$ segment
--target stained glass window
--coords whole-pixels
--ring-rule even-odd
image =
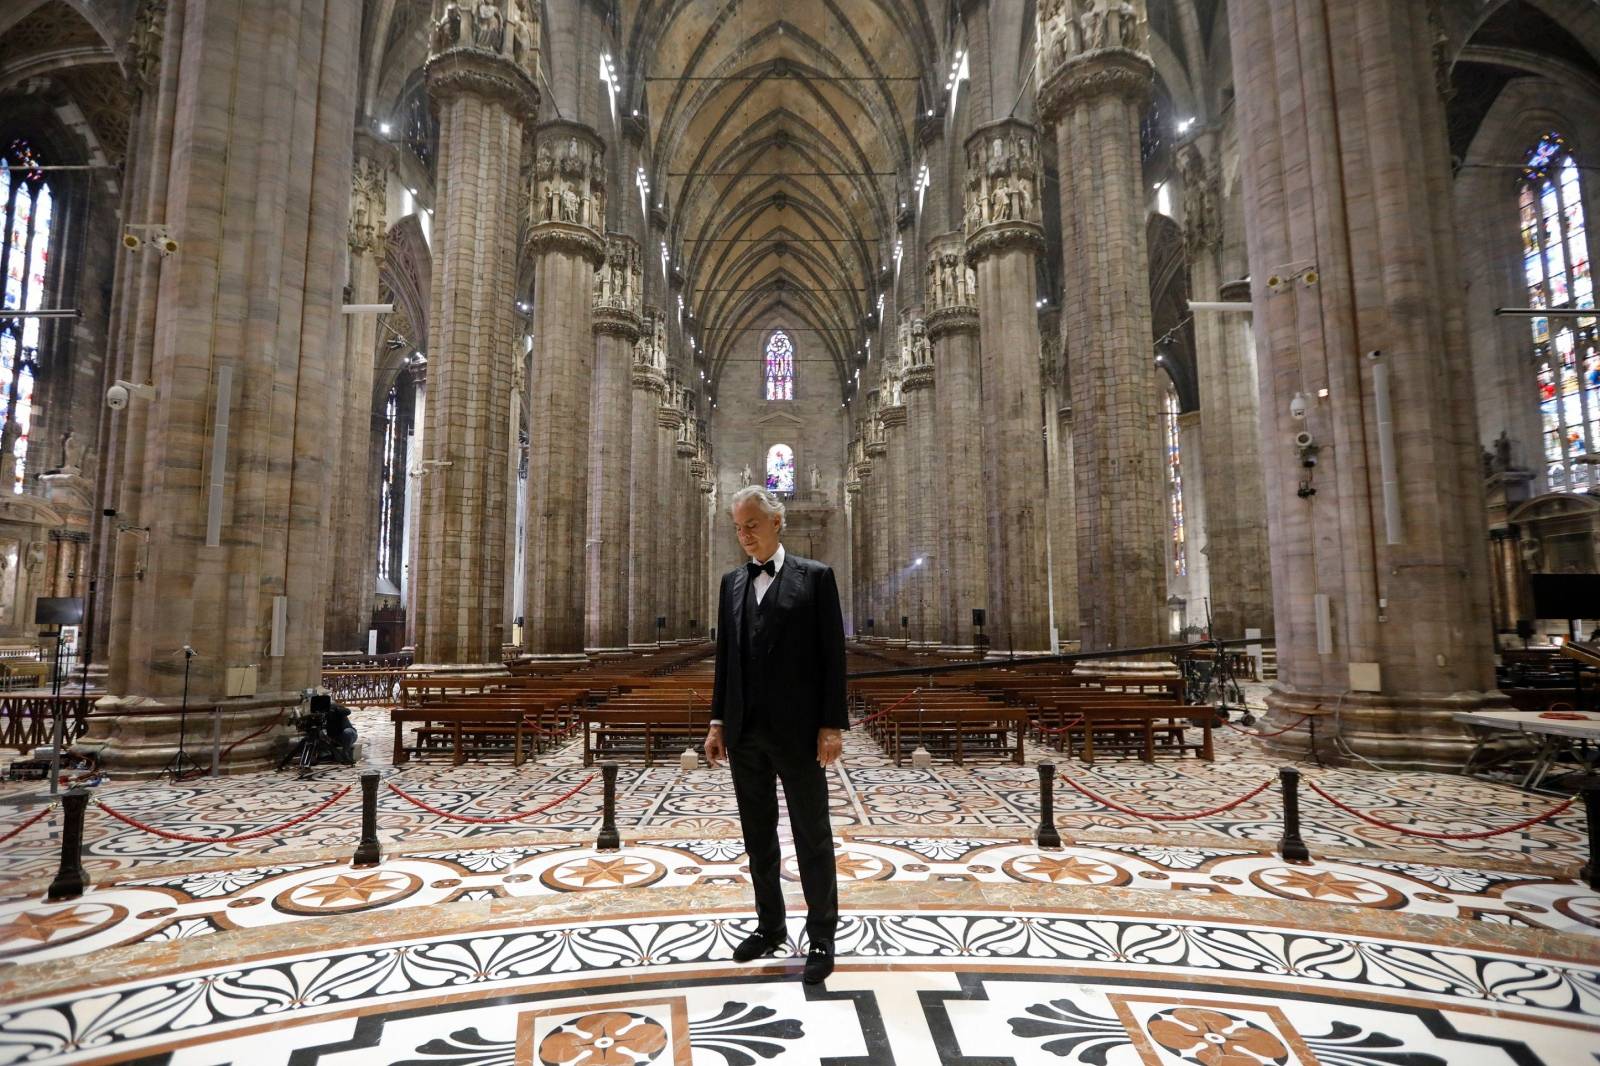
[[[44,307],[45,284],[50,258],[50,241],[54,206],[51,191],[39,168],[43,164],[27,141],[17,140],[0,157],[0,220],[4,224],[0,253],[0,279],[3,283],[3,308],[8,311],[34,311]],[[0,487],[0,491],[22,492],[40,334],[40,318],[0,319],[0,424],[15,423],[0,439],[12,439],[17,471],[13,485]]]
[[[765,374],[765,399],[770,400],[794,400],[794,356],[792,342],[783,330],[773,332],[766,349]]]
[[[378,576],[396,585],[398,554],[397,548],[398,520],[402,509],[399,493],[403,491],[400,474],[404,464],[405,443],[401,435],[397,386],[392,386],[386,400],[380,495]]]
[[[775,444],[768,450],[766,464],[766,486],[770,491],[781,494],[794,494],[796,487],[796,476],[794,452],[789,446],[782,444]]]
[[[1165,394],[1164,415],[1164,436],[1169,486],[1169,514],[1171,545],[1171,559],[1174,576],[1182,577],[1187,575],[1186,540],[1179,421],[1179,402],[1176,393],[1170,390]]]
[[[1518,202],[1526,289],[1530,308],[1593,309],[1594,291],[1578,167],[1559,132],[1546,133],[1527,155],[1519,185]],[[1540,409],[1543,457],[1550,490],[1581,491],[1600,484],[1600,468],[1583,461],[1600,446],[1600,364],[1595,317],[1550,316],[1531,319]]]

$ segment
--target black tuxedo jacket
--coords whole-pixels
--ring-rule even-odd
[[[835,575],[827,565],[786,552],[784,564],[763,596],[762,610],[769,613],[764,626],[769,674],[762,686],[768,695],[765,713],[777,738],[798,746],[803,753],[814,751],[819,728],[847,729],[844,630]],[[723,576],[720,588],[712,716],[723,721],[727,745],[738,745],[745,721],[745,687],[741,653],[748,572],[743,564]]]

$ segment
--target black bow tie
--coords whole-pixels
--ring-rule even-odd
[[[752,561],[746,563],[747,572],[749,579],[753,581],[760,573],[764,572],[769,576],[775,577],[775,565],[773,560],[770,559],[764,563],[759,563]]]

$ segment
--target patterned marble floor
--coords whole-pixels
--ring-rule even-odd
[[[381,866],[350,867],[360,816],[355,792],[297,828],[240,845],[166,842],[90,808],[86,854],[93,887],[80,899],[51,904],[41,898],[59,850],[59,811],[0,845],[0,1063],[130,1062],[198,1066],[224,1063],[604,1066],[888,1063],[1002,1066],[1031,1063],[1382,1066],[1597,1064],[1600,1050],[1600,897],[1573,880],[1585,839],[1580,811],[1489,841],[1433,841],[1371,826],[1302,793],[1309,865],[1279,861],[1280,801],[1275,786],[1231,812],[1195,821],[1164,824],[1113,812],[1061,783],[1056,790],[1057,823],[1069,845],[1042,851],[1028,841],[1038,818],[1038,760],[1050,759],[1091,791],[1142,810],[1192,812],[1241,795],[1277,773],[1250,738],[1222,731],[1216,761],[1102,761],[1090,767],[1029,745],[1026,765],[894,767],[866,737],[853,734],[831,788],[844,913],[838,974],[818,990],[799,984],[797,954],[740,968],[728,954],[750,925],[748,878],[727,771],[623,767],[617,804],[624,850],[598,853],[599,781],[545,815],[513,826],[456,823],[380,788]],[[109,782],[96,798],[163,829],[212,838],[275,826],[356,781],[356,769],[328,767],[306,782],[278,773],[182,783]],[[1552,806],[1552,799],[1460,777],[1303,768],[1307,776],[1357,808],[1422,829],[1503,827]],[[483,816],[528,809],[578,785],[590,775],[572,744],[534,764],[377,766],[388,780],[442,811]],[[387,752],[380,712],[361,715],[369,752]],[[0,836],[32,810],[0,806]]]
[[[1050,760],[1097,794],[1140,810],[1192,812],[1235,798],[1276,775],[1278,764],[1262,757],[1258,741],[1224,729],[1218,733],[1216,760],[1103,760],[1089,766],[1029,743],[1026,764],[937,765],[929,770],[893,766],[869,737],[849,733],[843,766],[831,776],[834,826],[946,831],[1027,836],[1039,820],[1037,761]],[[274,773],[180,783],[113,781],[97,791],[97,799],[163,829],[201,837],[234,835],[277,825],[356,782],[356,770],[327,766],[305,781]],[[1304,768],[1308,776],[1354,807],[1390,821],[1430,830],[1480,830],[1508,825],[1553,806],[1553,799],[1454,775]],[[1582,864],[1585,835],[1580,807],[1528,829],[1484,840],[1440,841],[1372,826],[1302,793],[1303,836],[1315,850],[1383,849],[1438,856],[1480,855],[1499,862],[1520,859],[1555,866]],[[403,771],[374,763],[409,793],[447,812],[482,816],[527,809],[577,786],[589,777],[576,743],[515,770],[505,761],[451,767],[446,760],[410,763]],[[291,831],[237,846],[166,841],[120,823],[91,807],[86,825],[85,865],[93,877],[179,860],[221,860],[244,854],[351,847],[359,832],[359,800],[354,791],[345,800]],[[619,775],[617,822],[625,833],[719,835],[737,831],[736,810],[727,769],[684,772],[675,765],[624,766]],[[1073,837],[1130,839],[1177,834],[1198,842],[1276,843],[1281,830],[1281,803],[1276,786],[1225,814],[1192,821],[1161,823],[1117,813],[1061,784],[1056,787],[1057,825]],[[460,823],[419,809],[384,788],[380,795],[380,839],[444,844],[513,833],[530,840],[554,833],[594,834],[601,818],[599,778],[552,812],[514,827]],[[52,874],[59,850],[59,811],[0,846],[0,891]],[[0,835],[21,822],[33,809],[0,807]]]

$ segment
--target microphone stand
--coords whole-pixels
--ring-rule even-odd
[[[163,770],[164,774],[168,775],[174,783],[181,781],[191,776],[198,776],[204,772],[199,765],[186,751],[187,702],[189,691],[191,664],[195,653],[191,646],[185,645],[182,651],[185,657],[184,682],[180,714],[180,734],[178,750]]]

